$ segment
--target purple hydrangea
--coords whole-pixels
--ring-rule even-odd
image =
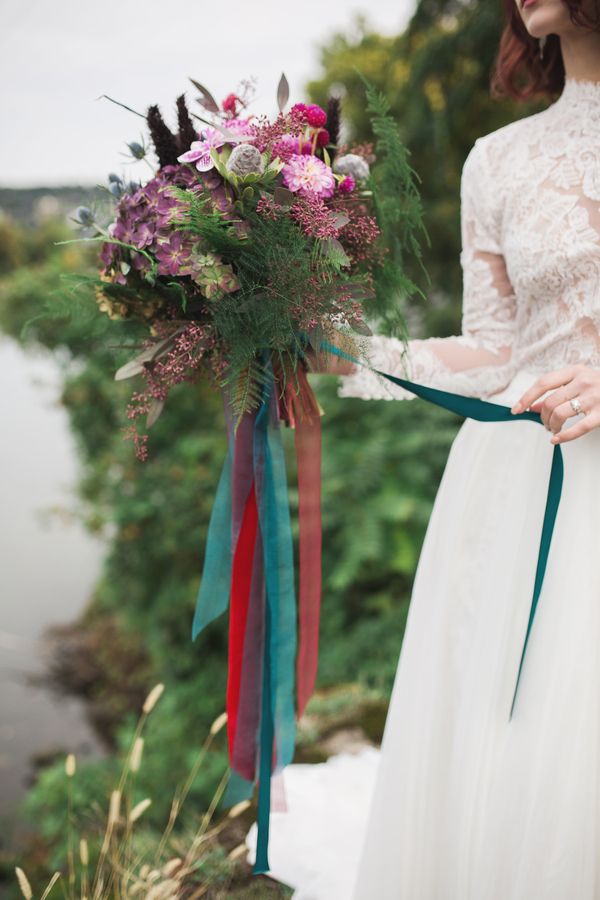
[[[158,262],[158,275],[164,275],[177,276],[190,275],[194,270],[192,255],[193,244],[188,237],[181,232],[174,231],[167,235],[162,236],[158,239],[155,251]]]

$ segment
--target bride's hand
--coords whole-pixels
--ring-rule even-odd
[[[341,375],[347,375],[354,374],[357,370],[357,365],[348,360],[326,351],[319,352],[309,347],[305,353],[309,372],[322,374]]]
[[[551,439],[552,444],[564,443],[586,434],[600,425],[600,370],[587,365],[574,365],[553,371],[542,376],[533,384],[511,408],[511,412],[515,414],[528,409],[539,413],[546,428],[554,433]],[[567,419],[578,414],[572,407],[569,401],[575,398],[579,401],[583,415],[581,420],[563,431],[560,431]],[[543,399],[538,399],[548,391],[553,392]]]

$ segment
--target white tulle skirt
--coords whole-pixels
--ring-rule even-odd
[[[291,766],[283,773],[287,784],[293,784],[288,812],[271,814],[271,861],[273,876],[296,888],[296,900],[600,900],[600,429],[563,445],[565,469],[563,491],[543,587],[527,651],[512,720],[509,715],[529,613],[552,454],[549,431],[534,422],[484,423],[466,420],[454,440],[433,509],[417,569],[407,623],[381,747],[316,766]],[[494,401],[510,406],[537,377],[522,371]]]

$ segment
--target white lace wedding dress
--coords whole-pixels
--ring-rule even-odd
[[[600,433],[599,429],[564,445],[564,486],[545,578],[523,668],[513,718],[509,714],[529,614],[552,451],[549,431],[533,421],[482,423],[466,419],[453,442],[419,560],[381,751],[349,755],[318,767],[291,766],[283,774],[294,784],[288,813],[272,813],[271,863],[274,876],[292,885],[301,900],[600,900]],[[568,79],[561,97],[544,111],[512,123],[477,140],[464,166],[461,188],[464,289],[462,335],[455,337],[412,341],[405,361],[398,340],[375,335],[369,342],[373,367],[428,385],[511,405],[540,374],[577,362],[600,368],[600,83]],[[346,397],[415,399],[364,368],[343,379],[338,393]]]

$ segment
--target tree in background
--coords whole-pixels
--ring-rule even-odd
[[[501,30],[501,5],[499,0],[421,0],[405,33],[388,38],[369,30],[365,20],[357,18],[353,35],[340,33],[321,49],[321,76],[307,85],[313,102],[324,103],[332,84],[341,87],[344,121],[352,143],[372,140],[363,101],[364,95],[357,68],[387,96],[411,154],[411,162],[421,180],[420,188],[424,203],[425,221],[432,243],[424,251],[424,261],[431,278],[427,303],[419,302],[413,319],[420,336],[457,334],[460,327],[461,294],[459,196],[461,167],[476,138],[538,109],[537,105],[490,98],[489,82]],[[409,273],[418,280],[418,271]]]

